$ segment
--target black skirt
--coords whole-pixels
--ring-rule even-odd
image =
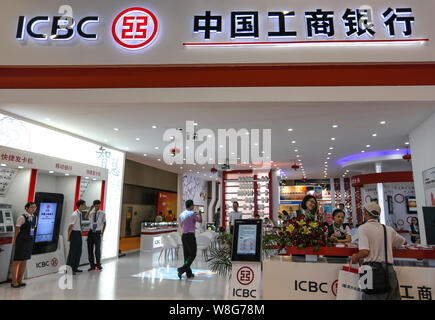
[[[16,241],[14,257],[14,261],[21,261],[28,260],[32,257],[31,256],[33,250],[33,246],[34,242],[32,237],[29,237],[18,234]]]

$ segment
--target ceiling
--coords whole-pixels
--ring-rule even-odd
[[[127,158],[170,171],[178,173],[190,173],[198,175],[205,179],[211,179],[210,170],[214,165],[168,165],[163,162],[162,151],[169,142],[163,141],[162,137],[165,130],[171,128],[185,128],[187,119],[197,122],[196,129],[208,128],[214,131],[216,135],[217,129],[271,129],[272,135],[271,160],[287,173],[287,179],[300,179],[303,175],[300,169],[295,171],[289,167],[300,159],[307,179],[324,178],[325,162],[327,162],[327,177],[338,177],[350,170],[349,175],[362,173],[370,170],[370,166],[343,168],[335,163],[339,159],[348,155],[368,151],[404,148],[411,131],[435,111],[435,102],[366,102],[238,102],[148,103],[121,103],[88,104],[84,103],[28,104],[0,104],[1,110],[72,133],[127,152]],[[250,168],[248,164],[232,168]],[[398,164],[399,167],[408,166],[410,164]],[[215,152],[221,152],[217,146]]]

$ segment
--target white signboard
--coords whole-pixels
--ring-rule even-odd
[[[321,263],[306,263],[292,262],[289,257],[280,257],[267,260],[263,262],[263,275],[264,279],[263,290],[263,299],[286,300],[336,300],[338,278],[339,272],[342,268],[343,264]],[[432,293],[435,288],[435,268],[427,267],[405,267],[395,266],[394,268],[397,274],[402,300],[432,300]]]
[[[257,300],[261,299],[261,262],[233,262],[232,268],[232,272],[230,289],[229,298],[237,300]]]
[[[432,169],[425,170],[423,173],[423,181],[425,193],[426,206],[435,206],[435,168],[430,168]]]

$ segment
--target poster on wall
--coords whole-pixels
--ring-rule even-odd
[[[390,215],[394,214],[393,205],[394,205],[393,202],[393,197],[390,195],[387,196],[388,208],[388,212]]]
[[[435,206],[435,167],[430,169],[423,171],[423,181],[425,193],[425,198],[426,206]]]
[[[318,200],[322,199],[322,187],[320,186],[315,186],[314,189],[314,195]]]
[[[406,197],[407,209],[407,213],[410,214],[416,214],[417,212],[417,206],[416,199],[417,198],[408,196]]]
[[[280,189],[280,201],[291,200],[299,200],[303,199],[307,192],[307,190],[306,186],[281,186]]]

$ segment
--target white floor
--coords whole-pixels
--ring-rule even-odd
[[[103,262],[103,270],[87,272],[88,266],[79,267],[84,271],[72,277],[73,289],[60,289],[59,281],[63,275],[59,274],[54,274],[26,280],[27,286],[16,289],[10,287],[10,283],[0,284],[0,300],[38,300],[57,299],[66,300],[83,299],[98,300],[125,299],[129,300],[140,299],[187,299],[191,300],[196,299],[206,300],[215,299],[228,299],[229,280],[211,272],[201,256],[197,257],[192,266],[195,276],[194,280],[187,280],[184,275],[182,280],[178,279],[176,272],[176,268],[182,265],[182,260],[165,260],[163,256],[158,260],[159,252],[151,253],[145,253],[135,252],[124,257]]]

